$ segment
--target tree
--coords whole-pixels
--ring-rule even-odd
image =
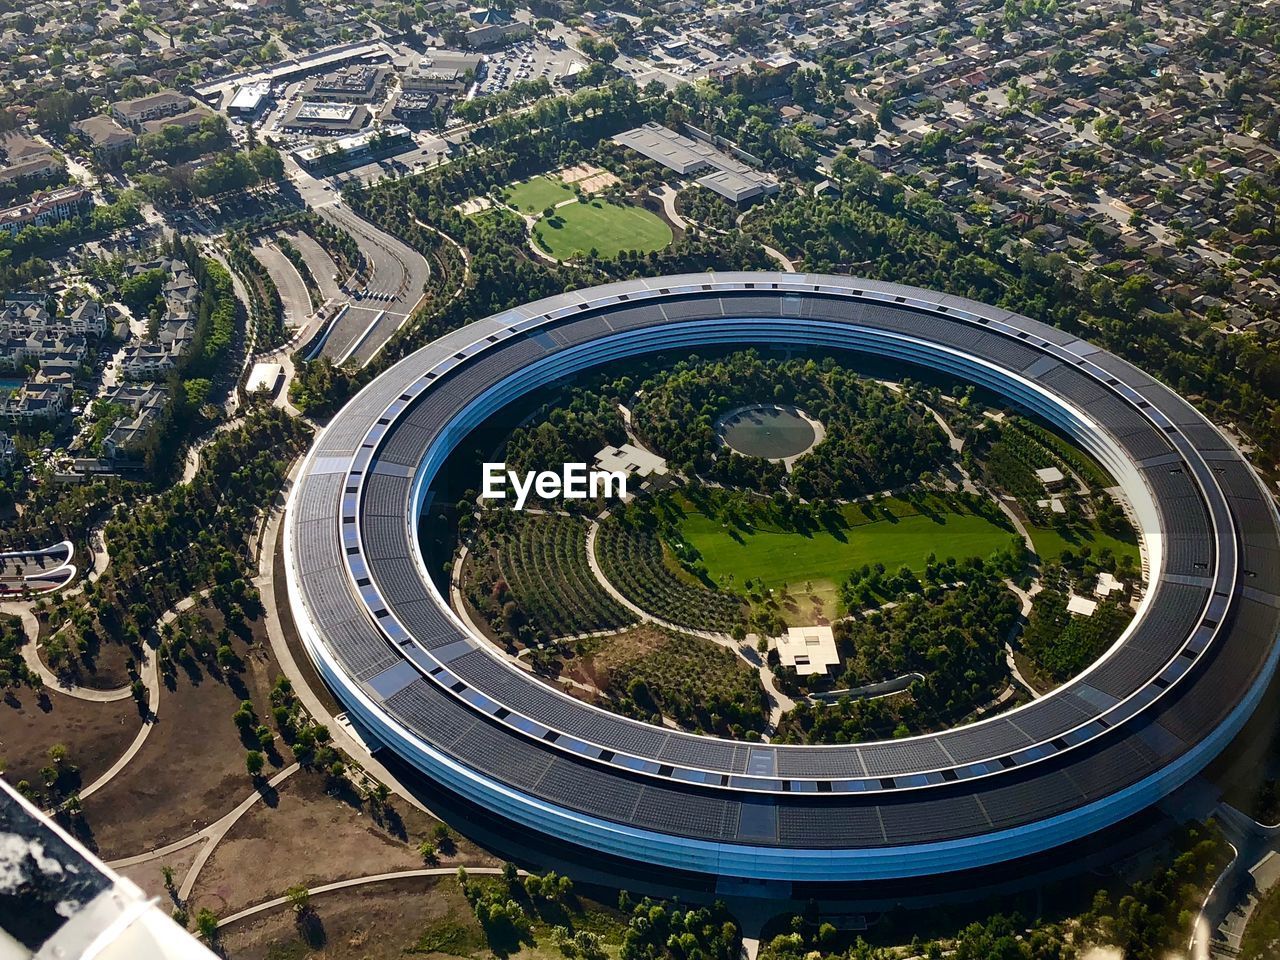
[[[248,750],[245,761],[247,772],[256,779],[262,773],[265,763],[265,758],[263,754],[257,750]]]
[[[299,915],[305,913],[309,908],[309,891],[304,884],[301,883],[290,886],[286,892],[286,897],[289,904],[294,913]]]
[[[209,944],[216,942],[218,935],[218,917],[213,911],[206,907],[202,907],[198,912],[196,918],[196,928],[199,934]]]

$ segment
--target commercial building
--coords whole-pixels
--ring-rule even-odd
[[[391,70],[389,66],[364,63],[354,63],[309,79],[303,89],[303,97],[309,100],[324,101],[369,103],[381,96]]]
[[[483,8],[470,11],[465,15],[472,25],[466,32],[467,44],[474,49],[481,49],[508,44],[531,35],[533,29],[529,23],[516,20],[508,11],[492,8]]]
[[[318,134],[337,135],[351,133],[361,129],[369,121],[369,111],[363,104],[329,102],[323,103],[300,101],[290,107],[281,122],[283,129]]]
[[[1264,585],[1280,582],[1280,518],[1265,486],[1228,438],[1168,387],[1071,333],[964,298],[863,278],[759,271],[644,278],[566,293],[468,324],[388,369],[331,420],[297,475],[285,517],[285,568],[294,618],[309,655],[364,737],[496,818],[603,858],[738,881],[775,881],[769,896],[789,896],[792,883],[868,882],[993,868],[1082,839],[1137,815],[1198,775],[1237,735],[1265,695],[1280,661],[1280,603]],[[727,741],[643,723],[584,704],[510,665],[461,622],[419,564],[415,534],[430,487],[467,431],[551,382],[627,357],[729,344],[853,350],[957,375],[1062,428],[1114,477],[1139,532],[1148,587],[1118,647],[1082,675],[1016,710],[924,735],[866,743],[799,746]]]
[[[227,106],[228,115],[247,120],[256,119],[263,111],[271,98],[271,84],[266,81],[262,81],[238,87]]]
[[[308,147],[295,151],[294,158],[307,169],[315,169],[320,167],[341,165],[404,147],[412,142],[411,130],[400,124],[391,124],[362,132],[352,136],[339,138],[330,143]]]
[[[709,171],[695,182],[716,193],[735,205],[745,205],[759,198],[776,194],[780,188],[779,183],[771,176],[717,148],[711,143],[677,133],[662,125],[652,122],[614,136],[613,141],[629,148],[682,176],[688,176],[703,171]]]
[[[408,92],[463,93],[475,78],[483,61],[483,56],[456,51],[431,50],[424,53],[411,52],[396,59],[394,65],[402,90]]]

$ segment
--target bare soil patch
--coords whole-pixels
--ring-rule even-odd
[[[414,951],[426,931],[452,929],[454,936],[445,940],[462,946],[484,941],[482,933],[452,877],[398,880],[316,895],[310,900],[323,932],[324,945],[315,950],[302,939],[292,912],[287,906],[249,918],[223,930],[222,943],[228,960],[302,960],[305,956],[326,960],[374,960],[378,958],[397,958]],[[444,952],[436,949],[426,956],[441,956]],[[422,946],[437,946],[432,942],[424,942]]]
[[[173,871],[175,888],[180,887],[184,878],[206,841],[200,841],[162,857],[157,857],[136,865],[118,869],[119,873],[136,883],[147,894],[161,899],[161,908],[168,911],[172,906],[163,881],[163,867],[167,866]]]
[[[279,672],[260,622],[253,622],[251,644],[233,634],[230,643],[243,664],[242,672],[228,671],[223,676],[203,666],[178,665],[176,678],[161,693],[158,721],[136,758],[112,781],[84,802],[85,820],[101,855],[110,860],[144,852],[176,841],[220,818],[252,791],[253,785],[245,769],[246,744],[232,719],[242,699],[252,699],[260,721],[273,729],[269,693]],[[287,746],[277,735],[274,753],[268,753],[267,776],[293,760]],[[218,611],[201,607],[197,608],[208,629],[216,634],[223,624]]]
[[[429,834],[436,821],[416,808],[395,799],[388,801],[388,815],[378,815],[350,789],[337,796],[326,793],[323,776],[302,770],[281,784],[273,804],[259,804],[244,815],[224,838],[205,865],[191,894],[193,908],[208,907],[223,916],[283,894],[291,886],[300,882],[310,887],[355,877],[426,867],[416,847]],[[433,866],[448,866],[457,863],[497,865],[501,863],[462,839],[456,839]]]
[[[559,172],[559,177],[566,183],[577,186],[581,191],[588,194],[595,194],[621,181],[617,176],[593,164],[583,162],[566,168]]]
[[[49,689],[42,694],[23,688],[7,692],[0,704],[0,757],[4,762],[4,776],[13,785],[24,779],[40,786],[39,770],[48,763],[48,749],[58,742],[68,747],[70,761],[79,768],[81,782],[86,785],[106,771],[125,751],[141,727],[141,718],[136,704],[132,699],[103,703],[89,702]]]

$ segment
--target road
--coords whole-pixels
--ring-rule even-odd
[[[336,300],[343,296],[336,279],[337,267],[324,249],[318,242],[307,233],[300,231],[284,234],[301,254],[325,300]]]
[[[306,283],[292,262],[272,242],[253,247],[253,252],[275,284],[281,299],[287,327],[295,329],[305,326],[314,309]]]
[[[357,290],[348,310],[329,335],[321,354],[339,362],[362,366],[369,362],[409,316],[422,298],[430,270],[425,259],[401,241],[379,230],[342,206],[330,206],[322,209],[322,214],[337,224],[354,238],[369,264],[369,276],[362,290]]]

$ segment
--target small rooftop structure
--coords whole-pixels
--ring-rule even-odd
[[[1037,477],[1044,486],[1051,489],[1061,485],[1065,482],[1065,476],[1060,469],[1054,466],[1039,468],[1034,471]]]
[[[799,627],[791,627],[775,642],[781,665],[792,668],[801,676],[823,674],[840,663],[832,628],[828,626],[814,625]]]
[[[1096,612],[1098,605],[1098,601],[1073,594],[1068,598],[1067,609],[1068,613],[1079,616],[1090,617]]]
[[[1109,572],[1103,571],[1098,576],[1094,592],[1097,596],[1105,598],[1114,592],[1123,591],[1124,585]]]
[[[1037,506],[1041,509],[1048,510],[1055,514],[1066,515],[1066,509],[1061,499],[1057,497],[1051,497],[1053,498],[1037,500]]]
[[[274,394],[279,385],[280,380],[283,374],[282,364],[262,362],[257,362],[253,367],[245,387],[246,393],[252,394],[261,390]]]
[[[619,447],[607,446],[596,454],[595,463],[598,469],[616,472],[622,472],[635,476],[646,477],[652,474],[663,475],[667,473],[666,460],[633,444],[627,443]]]
[[[254,117],[260,113],[271,93],[271,84],[265,80],[245,85],[237,88],[226,109],[230,114],[243,117]]]

